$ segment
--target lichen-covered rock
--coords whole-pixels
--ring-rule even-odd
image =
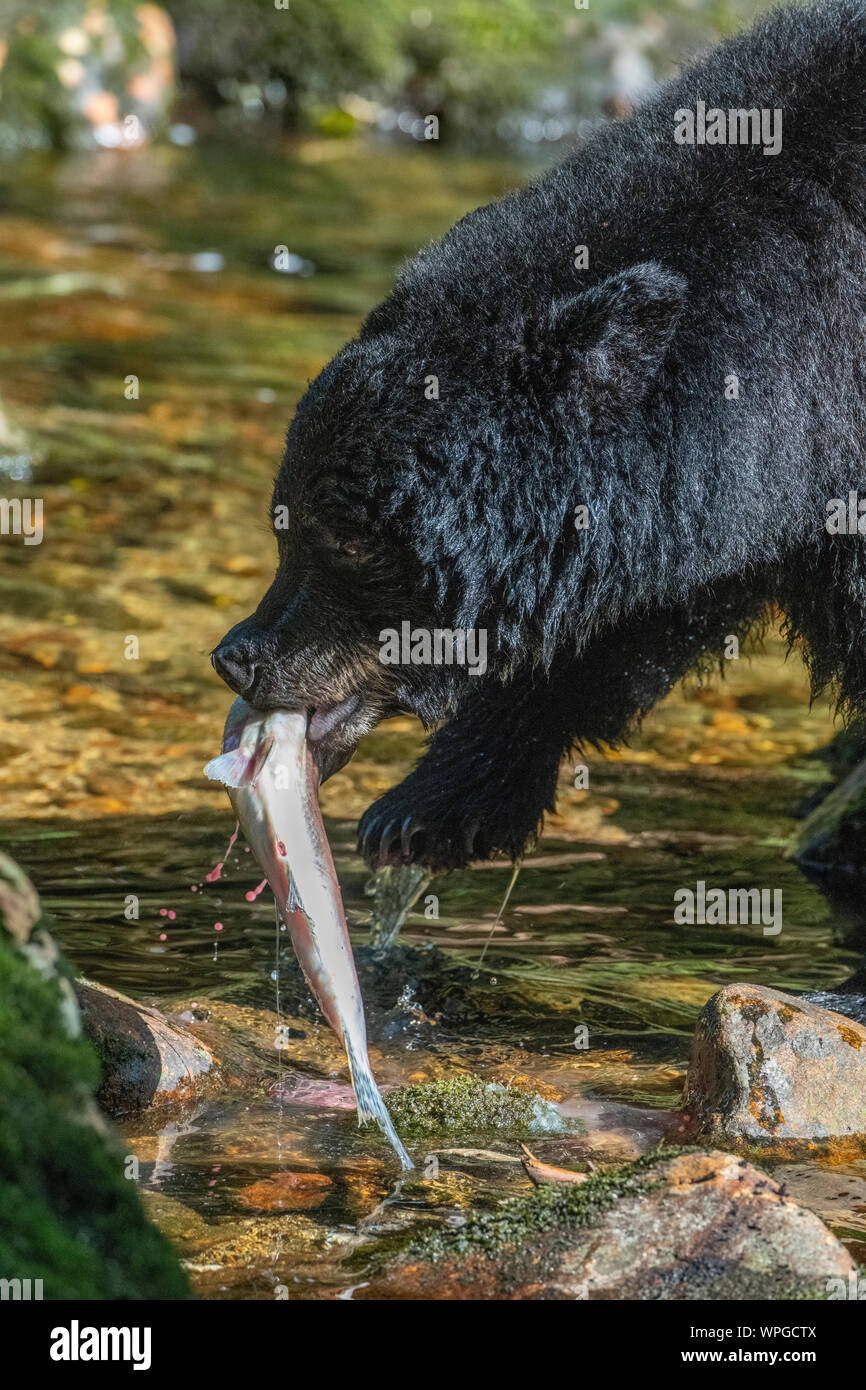
[[[140,1005],[107,987],[80,980],[75,985],[86,1036],[98,1053],[102,1066],[98,1099],[102,1110],[111,1115],[135,1113],[151,1106],[186,1101],[199,1095],[217,1079],[219,1070],[216,1058],[208,1046],[184,1029],[169,1022],[158,1010]]]
[[[707,1002],[697,1022],[683,1104],[697,1135],[735,1146],[783,1146],[793,1141],[830,1141],[844,1139],[855,1146],[866,1145],[866,1028],[849,1018],[783,992],[751,985],[731,984],[720,990]]]
[[[0,851],[0,918],[3,928],[19,948],[25,948],[30,941],[31,935],[41,916],[41,906],[34,886],[14,860]]]
[[[352,1294],[355,1299],[644,1300],[713,1300],[826,1298],[830,1279],[847,1279],[856,1267],[848,1252],[816,1216],[787,1198],[777,1183],[743,1159],[715,1151],[665,1151],[596,1175],[577,1186],[545,1185],[490,1212],[472,1214],[462,1227],[423,1237]]]
[[[388,1093],[387,1105],[398,1132],[405,1137],[418,1137],[456,1132],[462,1135],[498,1134],[515,1136],[535,1133],[556,1132],[566,1127],[557,1107],[534,1092],[520,1087],[487,1081],[476,1075],[466,1074],[397,1089]]]

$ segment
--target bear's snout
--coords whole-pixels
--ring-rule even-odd
[[[246,696],[253,691],[257,675],[260,655],[250,620],[246,619],[231,629],[222,639],[210,656],[216,672],[235,694]]]
[[[255,665],[245,653],[238,646],[229,646],[224,649],[220,647],[213,652],[211,658],[215,669],[222,680],[237,694],[243,696],[250,690],[255,678]]]

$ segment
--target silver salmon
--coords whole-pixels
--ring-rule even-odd
[[[414,1166],[399,1138],[372,1075],[367,1050],[364,1010],[338,882],[318,802],[319,772],[307,741],[307,714],[303,711],[277,710],[262,715],[239,697],[232,705],[224,728],[223,753],[205,767],[205,776],[224,783],[242,829],[272,889],[306,979],[324,1015],[345,1046],[360,1124],[375,1120],[407,1170]]]

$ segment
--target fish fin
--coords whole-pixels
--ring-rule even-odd
[[[217,780],[230,787],[239,787],[249,782],[249,769],[252,761],[247,754],[236,748],[211,760],[204,768],[204,775],[212,780]]]
[[[400,1140],[371,1072],[366,1054],[359,1057],[348,1040],[344,1038],[345,1045],[356,1102],[359,1126],[372,1121],[378,1125],[399,1158],[402,1169],[413,1169],[414,1165]]]
[[[273,737],[269,736],[257,746],[252,756],[241,747],[222,754],[208,763],[204,769],[204,774],[211,780],[217,780],[229,787],[238,788],[255,784],[273,747]]]

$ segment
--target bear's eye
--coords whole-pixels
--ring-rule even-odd
[[[366,552],[363,546],[357,541],[337,537],[331,531],[321,530],[320,537],[325,546],[345,558],[358,561],[366,558]]]

